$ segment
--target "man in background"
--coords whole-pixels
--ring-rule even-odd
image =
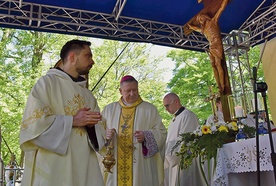
[[[169,113],[173,115],[173,119],[172,119],[168,128],[168,133],[166,143],[165,160],[164,164],[165,172],[165,182],[164,186],[188,186],[186,185],[193,186],[201,186],[205,185],[204,180],[200,171],[200,165],[197,159],[195,159],[192,165],[186,170],[180,170],[180,157],[176,155],[176,152],[180,151],[181,144],[173,151],[172,150],[176,143],[181,137],[180,134],[188,132],[193,132],[199,125],[198,119],[196,115],[191,111],[187,109],[181,104],[180,99],[178,95],[174,93],[168,93],[163,99],[163,104],[165,108]]]
[[[212,124],[219,122],[225,122],[224,120],[222,108],[222,105],[220,97],[217,97],[215,101],[216,109],[215,113],[214,113],[208,117],[207,122],[206,120],[206,124],[210,124],[214,123]]]

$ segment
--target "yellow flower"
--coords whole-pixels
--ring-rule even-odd
[[[231,122],[231,123],[233,127],[238,125],[237,124],[235,121],[234,121]]]
[[[203,134],[210,134],[211,133],[210,126],[207,126],[206,125],[202,126],[202,130],[201,128]]]
[[[235,132],[236,131],[238,130],[237,123],[233,121],[231,122],[232,128]]]
[[[221,132],[221,131],[225,131],[228,132],[228,128],[226,126],[222,125],[217,129]]]
[[[235,125],[233,128],[234,131],[237,131],[238,129],[237,125],[236,127]]]

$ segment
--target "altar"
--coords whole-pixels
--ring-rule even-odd
[[[256,147],[256,138],[252,138],[246,140],[225,144],[218,151],[217,160],[217,164],[211,186],[235,186],[248,185],[252,186],[257,185],[257,178]],[[271,151],[269,137],[268,135],[258,137],[260,146],[259,148],[260,152],[260,171],[261,185],[268,186],[276,186],[275,182],[273,168],[271,158]],[[276,134],[272,133],[274,148],[275,150],[276,144]]]

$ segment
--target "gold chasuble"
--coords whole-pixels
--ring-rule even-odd
[[[104,107],[102,114],[107,129],[115,129],[116,133],[113,139],[114,148],[113,152],[116,163],[112,169],[112,173],[103,173],[106,178],[105,183],[106,186],[148,186],[146,185],[155,186],[163,186],[164,174],[164,149],[166,137],[166,129],[162,122],[162,118],[160,116],[156,107],[151,103],[144,101],[139,97],[137,101],[131,105],[124,104],[122,98],[118,101],[111,103]],[[144,142],[140,143],[134,135],[136,131],[143,132],[144,136]]]
[[[119,103],[122,107],[120,118],[120,122],[118,134],[118,149],[117,153],[118,161],[117,159],[118,166],[116,167],[120,170],[117,175],[118,185],[132,185],[133,183],[133,179],[132,175],[133,171],[133,164],[132,160],[135,161],[135,157],[133,157],[133,152],[135,149],[135,145],[134,147],[135,142],[133,142],[133,129],[136,107],[136,106],[140,104],[143,100],[139,97],[137,101],[130,106],[126,106],[122,101],[122,99],[120,99]]]

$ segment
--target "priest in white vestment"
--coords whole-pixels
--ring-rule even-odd
[[[188,110],[184,107],[182,105],[180,101],[179,96],[174,93],[169,93],[163,98],[163,103],[166,109],[169,113],[174,115],[174,118],[172,119],[168,128],[168,133],[166,143],[165,160],[164,164],[165,174],[165,180],[164,186],[201,186],[205,185],[204,179],[200,171],[200,165],[198,159],[195,159],[192,165],[186,170],[180,170],[180,156],[175,155],[180,149],[181,145],[172,151],[173,148],[181,137],[180,134],[194,131],[199,125],[198,119],[196,115],[192,111]]]
[[[106,119],[107,137],[108,141],[114,145],[114,156],[116,160],[116,165],[110,170],[114,173],[105,173],[104,177],[107,186],[159,186],[163,185],[164,176],[163,178],[164,169],[163,165],[164,159],[164,148],[167,131],[155,106],[145,101],[143,101],[139,94],[137,81],[133,76],[127,75],[122,78],[120,84],[120,92],[122,96],[119,101],[110,104],[105,107],[102,112],[103,119]]]
[[[250,113],[246,115],[246,118],[242,119],[241,122],[246,125],[252,127],[256,128],[256,124],[255,113]],[[259,123],[263,123],[263,127],[267,130],[268,130],[267,121],[265,118],[266,118],[265,112],[260,112],[260,116],[259,114],[258,119],[261,122]],[[273,133],[274,132],[276,131],[276,128],[272,120],[270,120],[270,127]]]
[[[206,123],[204,123],[209,125],[219,122],[225,123],[223,113],[221,100],[220,97],[217,97],[215,101],[216,109],[215,113],[214,113],[208,117]]]
[[[102,119],[96,99],[86,87],[86,80],[81,75],[87,75],[89,71],[94,64],[90,47],[91,43],[86,41],[76,40],[70,40],[63,47],[60,55],[63,62],[61,67],[49,69],[48,73],[39,79],[32,89],[28,98],[21,125],[20,134],[20,147],[25,153],[25,163],[22,183],[21,186],[103,186],[104,184],[96,153],[100,148],[104,146],[104,137],[102,137],[105,132],[104,128],[98,124]]]

